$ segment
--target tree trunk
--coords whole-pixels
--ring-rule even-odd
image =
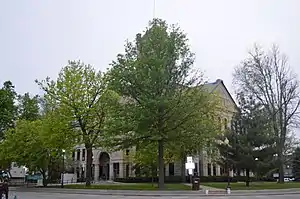
[[[152,187],[154,187],[154,175],[155,171],[153,171],[157,168],[153,165],[151,167],[151,179]]]
[[[43,178],[43,187],[47,187],[48,182],[47,178],[46,171],[42,171],[41,173]]]
[[[162,190],[163,188],[164,190],[164,175],[165,177],[164,168],[164,153],[163,155],[164,149],[164,145],[163,140],[159,140],[158,143],[158,159],[159,173],[158,188]]]
[[[90,186],[91,184],[91,179],[92,175],[91,177],[92,169],[92,157],[93,155],[92,150],[92,146],[88,144],[85,144],[87,152],[86,170],[86,186]]]
[[[282,152],[281,151],[279,155],[278,153],[278,159],[279,173],[279,181],[277,182],[281,183],[284,183],[284,164]]]
[[[246,186],[249,187],[250,183],[250,170],[248,169],[246,169]]]
[[[186,172],[185,165],[186,157],[182,152],[181,163],[181,177],[182,183],[186,183]]]

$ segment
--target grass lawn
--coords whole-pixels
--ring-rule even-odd
[[[157,184],[145,183],[125,183],[121,184],[102,184],[92,185],[88,187],[87,187],[83,184],[68,184],[64,186],[65,188],[76,189],[95,189],[114,190],[156,190],[158,189]],[[187,186],[183,184],[165,184],[165,189],[168,190],[191,190],[191,187]]]
[[[300,188],[300,182],[286,182],[283,184],[279,184],[276,182],[256,182],[250,183],[250,186],[248,187],[247,188],[244,182],[240,182],[238,183],[231,183],[230,186],[232,190],[255,190],[274,189],[285,189],[296,188]],[[227,183],[204,183],[204,182],[200,184],[202,185],[216,188],[225,189],[227,185]]]

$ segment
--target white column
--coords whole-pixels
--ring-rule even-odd
[[[169,176],[169,164],[166,164],[165,169],[165,176]]]
[[[94,179],[96,182],[99,181],[99,164],[95,164],[95,168],[93,169],[95,169],[94,174]]]
[[[234,176],[233,170],[230,170],[229,174],[231,178],[232,177]]]
[[[119,171],[119,177],[122,178],[124,177],[124,162],[120,162],[119,165],[120,166]]]
[[[214,164],[213,163],[209,163],[211,164],[210,170],[211,168],[211,176],[214,176]]]
[[[205,160],[202,165],[203,169],[202,167],[203,173],[201,174],[199,175],[208,176],[208,168],[207,163]]]
[[[113,168],[113,164],[111,161],[109,165],[110,166],[109,173],[109,178],[110,180],[114,180],[114,173]]]
[[[220,166],[221,165],[216,165],[216,175],[219,176],[221,175],[220,169],[221,171]]]

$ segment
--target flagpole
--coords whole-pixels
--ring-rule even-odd
[[[155,14],[156,4],[156,0],[153,0],[153,19],[155,19]]]

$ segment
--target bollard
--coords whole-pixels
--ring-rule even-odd
[[[227,193],[228,194],[232,193],[231,192],[230,188],[229,187],[226,189]]]
[[[205,194],[208,195],[209,191],[210,190],[205,190]]]

